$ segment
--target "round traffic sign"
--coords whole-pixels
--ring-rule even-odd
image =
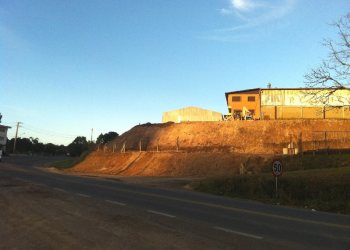
[[[273,162],[272,167],[272,172],[275,177],[277,177],[281,175],[282,175],[282,169],[283,171],[282,163],[279,161],[277,160]]]

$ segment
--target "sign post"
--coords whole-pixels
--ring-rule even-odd
[[[281,162],[277,160],[275,160],[272,165],[272,173],[275,178],[275,186],[276,198],[278,198],[278,177],[282,175],[283,167]]]

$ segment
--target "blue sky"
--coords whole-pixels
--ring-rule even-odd
[[[317,66],[328,53],[322,45],[322,39],[336,36],[335,29],[328,24],[347,14],[350,8],[350,1],[346,0],[191,0],[116,0],[112,1],[72,0],[0,0],[0,111],[3,115],[3,124],[14,126],[16,121],[24,122],[19,134],[23,137],[38,137],[40,141],[67,144],[79,135],[90,137],[90,130],[94,127],[94,139],[98,134],[110,131],[121,133],[140,123],[161,122],[162,112],[189,106],[196,106],[227,113],[224,92],[248,88],[263,87],[270,81],[273,87],[303,87],[303,75],[311,68]],[[9,131],[9,138],[14,137],[15,127]]]

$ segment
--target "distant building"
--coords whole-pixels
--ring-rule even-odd
[[[221,121],[222,119],[222,114],[218,112],[213,111],[200,108],[196,107],[187,107],[181,109],[165,112],[164,111],[162,121],[163,123],[168,122],[178,122],[197,121]]]
[[[225,93],[228,109],[228,113],[234,117],[240,117],[243,109],[248,109],[255,120],[256,119],[350,119],[350,89],[340,89],[329,95],[331,89],[313,88],[258,88],[254,89],[250,89],[230,92]]]
[[[7,130],[12,127],[0,125],[0,150],[3,150],[1,151],[6,152],[7,135]]]

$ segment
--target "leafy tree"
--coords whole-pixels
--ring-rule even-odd
[[[67,146],[67,150],[71,157],[72,156],[80,156],[84,151],[88,150],[89,145],[86,139],[87,138],[83,136],[79,136],[75,138],[72,143],[71,143]]]
[[[338,37],[338,42],[331,39],[324,39],[324,46],[329,50],[329,54],[327,58],[323,60],[320,66],[311,70],[310,72],[305,75],[305,82],[308,88],[327,88],[326,92],[322,91],[322,95],[317,98],[327,104],[329,97],[333,95],[338,90],[350,87],[350,13],[333,24],[337,31]],[[350,101],[346,96],[341,102],[348,105]]]
[[[31,152],[32,148],[32,144],[30,140],[31,139],[18,137],[16,143],[16,153],[26,153]],[[7,151],[11,153],[14,145],[14,138],[11,138],[13,139],[7,141]]]
[[[109,132],[105,134],[103,134],[101,133],[98,137],[96,141],[96,144],[102,144],[100,143],[104,144],[107,143],[111,141],[117,137],[119,136],[119,134],[115,132],[111,132],[113,131]]]
[[[52,155],[58,155],[56,154],[62,155],[66,154],[66,147],[63,145],[57,145],[50,143],[44,144],[40,142],[38,138],[34,138],[32,137],[28,138],[24,138],[18,137],[16,143],[16,153],[21,153],[28,154],[28,153]],[[14,138],[10,139],[12,140],[7,140],[7,153],[12,152],[13,147],[14,143]]]

